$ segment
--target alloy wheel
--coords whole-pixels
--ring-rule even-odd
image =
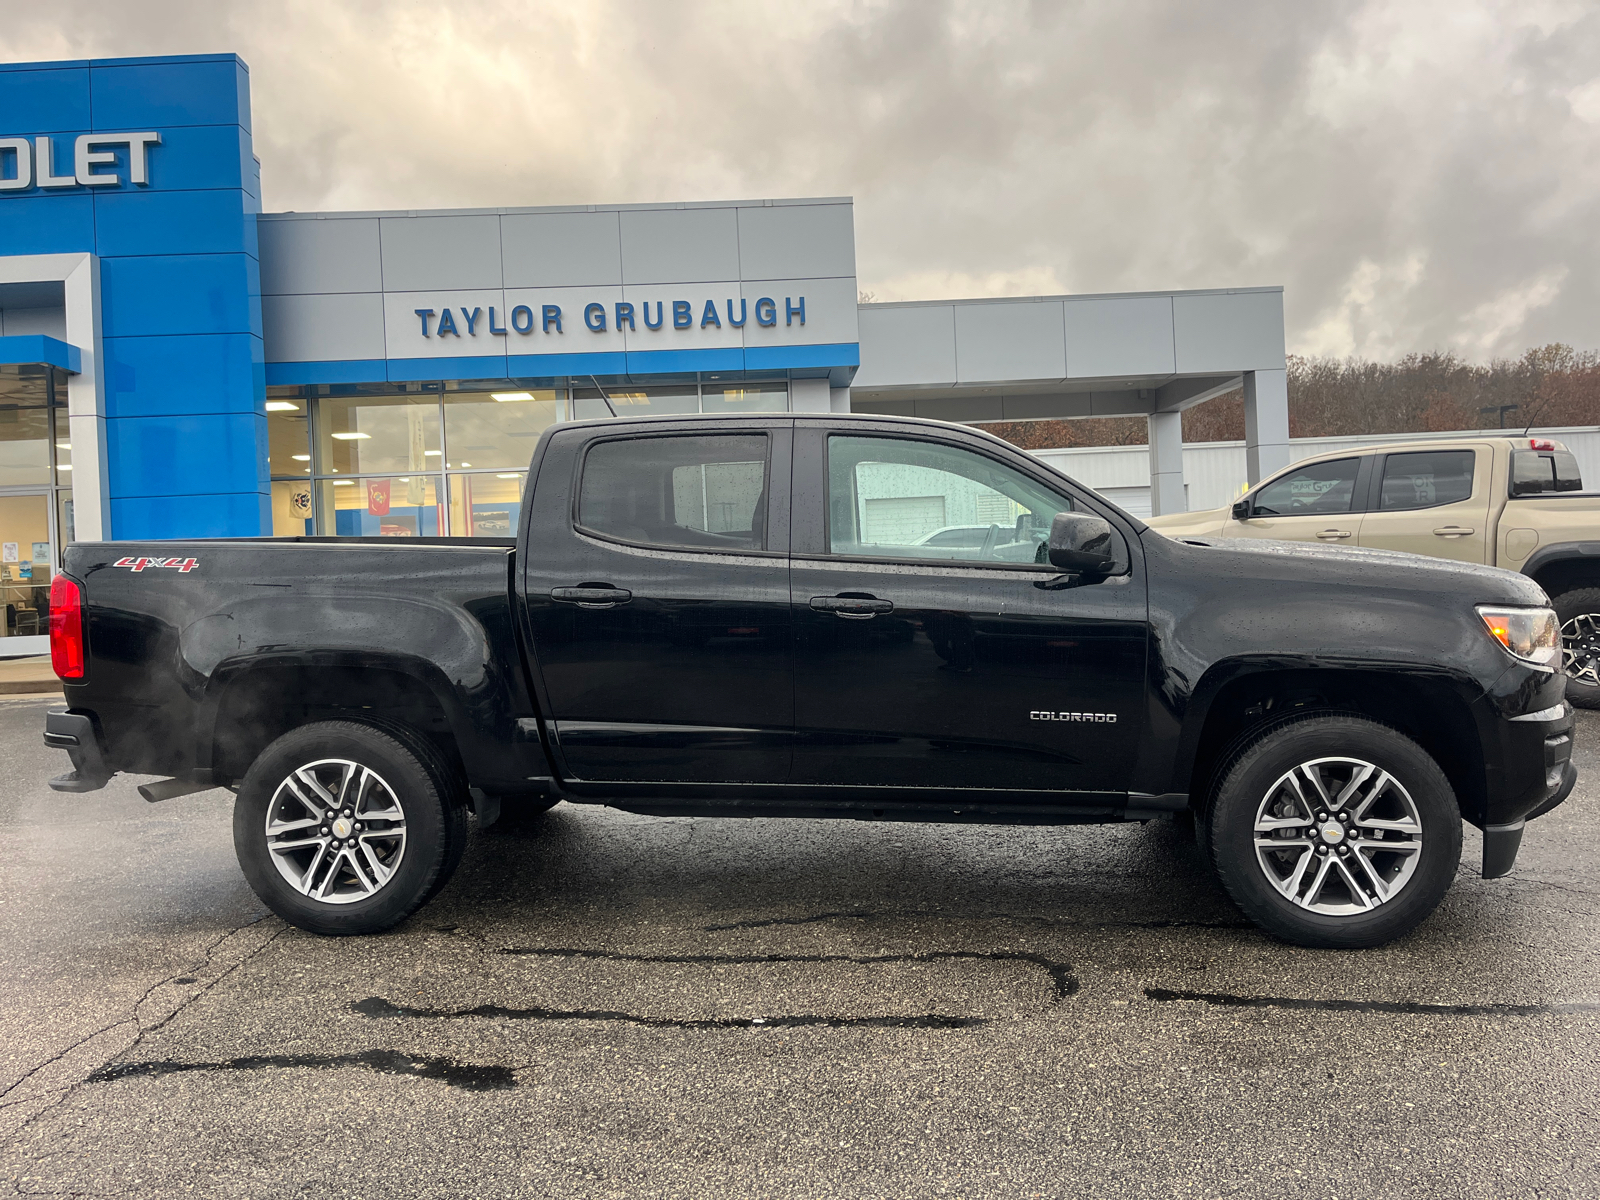
[[[1373,763],[1351,757],[1328,757],[1305,762],[1284,773],[1265,793],[1257,809],[1254,826],[1256,861],[1271,886],[1294,906],[1325,916],[1352,916],[1369,912],[1394,899],[1410,882],[1421,858],[1423,831],[1418,808],[1402,783]]]
[[[1569,679],[1592,686],[1600,686],[1600,613],[1579,613],[1568,620],[1561,628],[1562,662],[1563,672]]]
[[[380,775],[363,765],[347,759],[322,759],[294,769],[278,786],[268,806],[265,833],[272,861],[281,876],[299,893],[319,902],[341,905],[368,899],[390,883],[404,856],[407,836],[404,810],[392,788]]]

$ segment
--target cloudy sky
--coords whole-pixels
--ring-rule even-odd
[[[256,138],[269,210],[461,207],[831,195],[855,197],[859,286],[878,300],[1283,284],[1292,352],[1382,357],[1446,347],[1478,360],[1555,340],[1600,349],[1600,3],[1563,0],[1293,0],[1038,0],[394,0],[0,0],[0,57],[9,61],[234,50],[251,65]]]

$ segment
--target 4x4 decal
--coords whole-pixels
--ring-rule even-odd
[[[129,569],[136,573],[148,568],[178,569],[181,573],[186,573],[198,567],[199,563],[197,558],[183,558],[125,557],[112,564],[116,567]]]

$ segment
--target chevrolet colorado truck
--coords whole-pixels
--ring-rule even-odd
[[[283,919],[324,935],[374,933],[404,920],[443,886],[459,861],[473,811],[481,823],[565,801],[656,814],[1055,824],[1194,819],[1210,862],[1238,906],[1270,933],[1309,946],[1379,945],[1412,929],[1435,908],[1458,870],[1463,820],[1483,829],[1483,875],[1510,871],[1527,821],[1560,804],[1576,780],[1555,613],[1531,577],[1482,565],[1246,539],[1170,539],[1017,448],[970,428],[906,419],[798,414],[601,420],[558,425],[543,435],[532,459],[515,539],[293,538],[72,544],[52,587],[51,648],[68,707],[47,716],[45,740],[72,758],[57,791],[96,790],[118,771],[167,777],[140,788],[149,801],[218,787],[232,789],[235,850],[250,886]],[[928,532],[977,523],[986,536],[943,543]]]
[[[1296,463],[1261,483],[1229,507],[1153,518],[1149,525],[1170,536],[1319,541],[1329,545],[1379,548],[1504,567],[1529,576],[1550,595],[1561,628],[1567,699],[1585,708],[1600,708],[1600,494],[1584,493],[1577,461],[1563,443],[1547,438],[1482,436],[1334,451]]]

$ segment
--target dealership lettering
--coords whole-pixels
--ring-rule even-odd
[[[619,301],[610,307],[595,301],[583,306],[581,321],[586,330],[602,334],[609,330],[637,332],[641,321],[647,330],[661,330],[669,319],[674,330],[692,329],[697,325],[694,305],[685,300],[639,302]],[[481,330],[493,335],[508,334],[508,328],[497,306],[482,307],[415,308],[423,338],[477,336]],[[542,333],[565,333],[563,308],[556,304],[540,304],[537,316],[531,306],[518,304],[509,311],[509,332],[529,335],[537,325]],[[779,305],[772,297],[760,297],[751,307],[745,297],[738,300],[737,316],[734,299],[726,299],[726,326],[743,328],[752,316],[759,327],[770,328],[779,324]],[[806,324],[806,298],[801,296],[783,298],[783,321],[787,326]],[[707,299],[698,315],[698,328],[724,328],[724,317],[715,300]]]
[[[117,169],[118,155],[107,147],[126,147],[128,182],[141,186],[149,185],[148,147],[161,144],[161,135],[153,131],[118,133],[88,133],[77,136],[69,173],[57,174],[54,139],[47,135],[28,137],[0,137],[0,192],[26,191],[36,186],[42,188],[119,185],[124,181]]]

